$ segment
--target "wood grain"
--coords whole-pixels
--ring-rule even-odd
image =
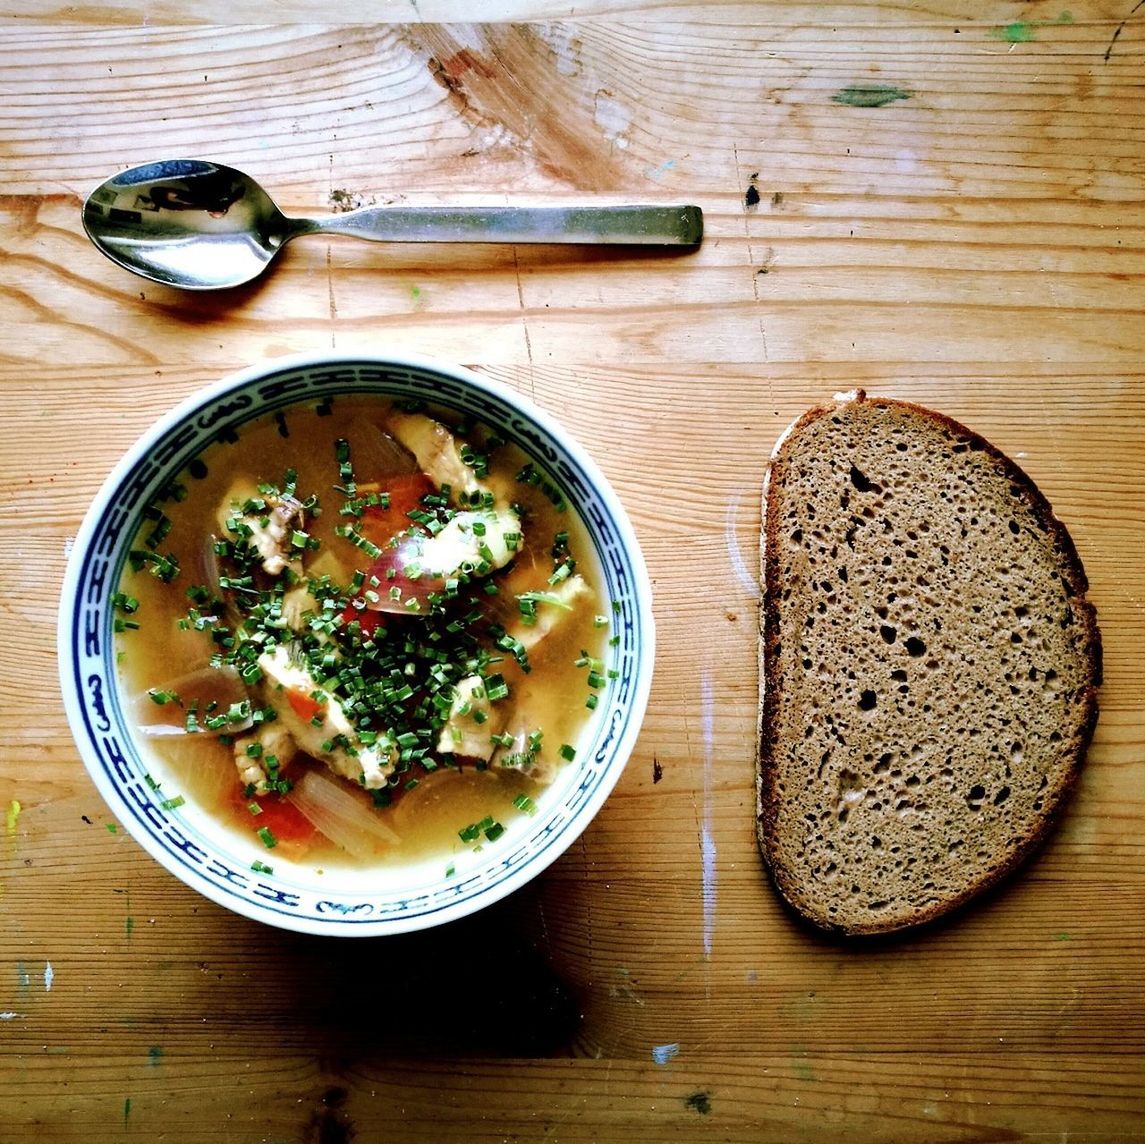
[[[1145,692],[1145,194],[1145,17],[1130,1],[998,6],[971,18],[955,3],[586,4],[490,3],[476,27],[444,0],[317,25],[311,7],[169,2],[78,7],[0,5],[0,536],[0,1139],[237,1141],[504,1140],[958,1141],[1145,1140]],[[172,880],[111,818],[81,766],[57,702],[56,609],[67,551],[86,507],[116,459],[156,417],[209,381],[255,360],[322,349],[423,352],[471,365],[533,398],[591,450],[632,516],[654,579],[658,650],[652,701],[636,752],[612,797],[579,842],[538,881],[476,919],[402,939],[335,943],[268,929],[229,914]],[[759,493],[767,456],[782,429],[809,405],[852,386],[931,404],[987,436],[1028,470],[1074,535],[1106,641],[1100,724],[1079,791],[1047,846],[1018,877],[944,924],[901,938],[846,946],[810,933],[785,913],[763,875],[752,827]],[[323,213],[350,202],[694,200],[705,210],[706,242],[689,255],[299,240],[263,282],[223,297],[185,296],[126,275],[92,249],[79,226],[82,196],[112,170],[162,153],[212,156],[258,174],[288,211]]]

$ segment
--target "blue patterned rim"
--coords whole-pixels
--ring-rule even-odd
[[[423,928],[461,917],[508,894],[541,872],[566,850],[590,822],[617,781],[634,746],[647,703],[653,666],[654,634],[649,581],[637,541],[622,506],[595,464],[548,416],[512,390],[468,370],[427,359],[313,356],[283,359],[233,375],[179,406],[144,435],[111,473],[80,527],[64,577],[59,626],[59,658],[64,705],[83,761],[111,811],[150,854],[189,886],[236,913],[287,929],[324,934],[373,936]],[[452,878],[440,873],[390,886],[350,876],[344,886],[279,862],[273,875],[251,869],[259,854],[216,829],[190,803],[170,810],[148,781],[148,763],[125,718],[117,686],[111,603],[144,506],[211,442],[231,435],[252,419],[296,403],[354,394],[419,397],[476,417],[543,464],[586,525],[614,612],[611,633],[620,639],[609,660],[617,674],[602,691],[590,730],[533,818],[522,821]]]

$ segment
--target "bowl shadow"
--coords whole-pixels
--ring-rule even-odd
[[[553,969],[532,926],[537,910],[534,891],[527,887],[477,914],[427,930],[378,938],[331,938],[258,927],[257,940],[264,984],[256,987],[251,1008],[280,1025],[284,1040],[302,1039],[296,1047],[327,1061],[353,1061],[366,1056],[533,1057],[569,1055],[580,1024],[580,1004],[572,988]]]

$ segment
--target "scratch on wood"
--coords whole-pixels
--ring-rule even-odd
[[[114,893],[125,895],[126,903],[125,932],[125,937],[130,941],[134,928],[135,921],[131,911],[131,906],[130,891],[126,889],[114,889]]]
[[[586,946],[587,962],[591,974],[595,960],[594,951],[593,922],[593,914],[592,905],[594,896],[591,892],[591,876],[589,870],[590,860],[584,835],[582,834],[579,840],[579,845],[583,862],[584,881],[589,885],[589,891],[585,897],[584,921],[583,926]]]
[[[701,724],[703,753],[703,815],[700,836],[703,920],[703,944],[705,959],[712,955],[717,892],[717,849],[711,822],[712,813],[711,800],[714,730],[714,688],[710,669],[706,666],[701,669],[700,689]]]
[[[527,315],[527,310],[523,293],[523,286],[517,250],[514,246],[513,251],[514,269],[518,301],[526,350],[530,384],[530,397],[535,399],[536,394],[535,390],[534,361]]]
[[[1108,46],[1103,57],[1103,62],[1108,62],[1112,54],[1115,44],[1120,37],[1124,29],[1133,17],[1145,4],[1145,0],[1138,0],[1128,15],[1120,23],[1114,31]]]
[[[739,542],[739,511],[742,498],[742,490],[736,489],[730,499],[725,514],[725,541],[729,558],[737,580],[743,589],[753,600],[758,601],[760,594],[760,587],[758,579],[749,569]]]
[[[330,345],[333,350],[336,345],[336,330],[337,308],[334,285],[334,277],[332,265],[332,252],[328,246],[326,253],[326,266],[328,286],[328,297],[329,315],[331,324],[330,335]]]

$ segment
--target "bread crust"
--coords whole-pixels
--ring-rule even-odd
[[[767,869],[782,897],[800,916],[822,930],[844,935],[881,934],[926,924],[959,908],[1009,876],[1043,843],[1076,785],[1098,719],[1098,690],[1102,675],[1101,639],[1095,609],[1087,599],[1088,579],[1072,538],[1032,479],[1017,463],[975,431],[946,415],[917,404],[889,398],[868,398],[864,391],[858,390],[804,412],[777,441],[766,471],[763,488],[763,526],[761,530],[761,590],[759,656],[759,710],[756,799],[758,840]],[[809,871],[793,861],[781,818],[784,776],[780,754],[786,693],[781,659],[785,593],[792,587],[783,580],[781,524],[785,493],[799,463],[804,433],[822,419],[873,409],[905,416],[967,444],[971,451],[981,454],[1026,505],[1043,530],[1046,544],[1058,555],[1057,565],[1072,612],[1080,626],[1081,683],[1076,700],[1079,722],[1069,737],[1062,736],[1062,751],[1042,809],[1022,823],[1022,829],[999,857],[960,886],[925,904],[887,913],[852,916],[825,908],[820,886],[809,886]]]

